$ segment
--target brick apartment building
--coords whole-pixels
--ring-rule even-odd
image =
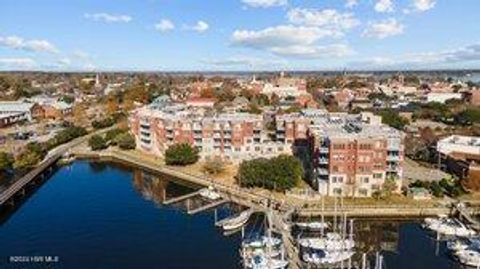
[[[281,154],[295,154],[301,159],[311,176],[310,181],[311,185],[324,195],[369,196],[381,188],[386,178],[391,177],[397,179],[399,189],[401,185],[403,154],[403,133],[381,124],[378,117],[368,113],[353,115],[342,113],[329,113],[325,110],[311,109],[298,113],[275,115],[273,121],[267,122],[263,115],[243,113],[229,113],[217,114],[203,109],[195,108],[182,104],[174,104],[167,101],[163,101],[136,110],[130,118],[131,129],[137,139],[137,147],[145,152],[161,156],[168,147],[176,143],[188,143],[197,147],[200,151],[201,158],[208,158],[218,156],[232,162],[238,163],[244,160],[262,157],[271,157]]]

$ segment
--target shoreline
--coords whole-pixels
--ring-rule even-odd
[[[289,205],[282,201],[271,196],[262,195],[255,193],[251,190],[235,186],[230,186],[217,182],[179,171],[163,165],[155,165],[143,162],[125,154],[120,154],[116,151],[84,152],[73,151],[75,157],[79,159],[116,162],[130,166],[137,167],[155,173],[171,177],[187,183],[202,187],[212,186],[227,196],[225,197],[235,203],[262,211],[265,210],[264,204],[267,198],[281,206],[278,211],[293,213],[300,217],[318,217],[323,214],[326,218],[345,214],[350,217],[369,218],[410,219],[417,219],[425,217],[436,216],[444,214],[450,215],[452,212],[452,207],[447,205],[429,206],[422,206],[408,204],[394,205],[344,205],[342,209],[339,205],[336,210],[331,205],[325,206],[323,212],[321,208]],[[480,214],[480,207],[476,206],[469,208],[471,214],[476,215]]]

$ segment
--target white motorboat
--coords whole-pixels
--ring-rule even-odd
[[[273,237],[263,236],[259,239],[254,240],[250,240],[242,242],[242,246],[246,248],[257,248],[272,247],[276,247],[282,244],[282,240],[279,238]]]
[[[212,200],[216,200],[221,198],[221,195],[217,192],[215,191],[213,187],[208,187],[210,188],[205,188],[200,190],[199,193],[199,195],[205,198]]]
[[[306,238],[302,238],[297,241],[302,247],[314,249],[319,250],[330,251],[349,250],[355,248],[355,243],[353,239],[349,238],[343,239],[340,234],[336,233],[327,233],[324,237]]]
[[[252,213],[252,211],[248,210],[246,210],[235,216],[222,221],[220,225],[221,225],[224,230],[234,230],[238,229],[247,223]]]
[[[480,268],[480,253],[476,250],[470,250],[466,249],[468,250],[461,250],[454,253],[454,255],[458,260],[461,263],[465,265],[478,268],[479,266]]]
[[[457,219],[451,219],[442,217],[437,219],[433,218],[429,218],[425,219],[424,228],[428,229],[443,235],[451,236],[468,237],[474,236],[477,234],[474,230],[467,227]]]
[[[354,251],[350,251],[346,251],[320,252],[306,253],[302,255],[303,260],[308,263],[318,265],[334,265],[342,262],[349,259],[353,256],[355,252]]]
[[[312,230],[316,231],[329,228],[329,224],[327,222],[323,222],[319,221],[320,222],[299,222],[295,223],[296,226],[301,229]]]

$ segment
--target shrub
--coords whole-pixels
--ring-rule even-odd
[[[116,139],[119,135],[124,133],[128,131],[127,130],[118,128],[114,128],[114,129],[107,131],[105,137],[105,139],[108,143],[109,142],[114,145],[117,143]]]
[[[203,166],[203,171],[209,174],[218,174],[224,171],[225,170],[225,166],[223,161],[219,158],[216,157],[208,160],[207,160]]]
[[[0,152],[0,172],[2,172],[12,168],[12,167],[14,160],[11,154],[9,154],[5,152]]]
[[[109,127],[114,125],[116,121],[115,120],[115,119],[111,117],[107,117],[107,118],[100,120],[94,120],[92,123],[92,127],[96,129],[100,129]]]
[[[199,158],[199,153],[198,149],[193,147],[189,144],[185,143],[175,144],[171,146],[166,150],[165,155],[165,161],[167,165],[187,165],[192,164],[197,162]]]
[[[129,133],[124,133],[117,135],[117,136],[114,140],[121,150],[131,150],[136,148],[136,142],[134,137]]]
[[[237,182],[242,186],[253,187],[263,187],[269,189],[286,190],[296,186],[303,176],[303,168],[300,160],[293,156],[281,155],[270,159],[260,158],[242,162],[237,173],[236,178]]]
[[[92,150],[96,151],[97,150],[101,150],[107,148],[107,144],[105,140],[102,136],[98,135],[92,135],[88,141],[88,144]]]
[[[68,142],[78,137],[86,135],[87,133],[86,129],[82,127],[73,126],[69,126],[71,127],[68,127],[56,134],[53,138],[49,139],[46,143],[46,147],[47,149],[51,149],[57,146]]]

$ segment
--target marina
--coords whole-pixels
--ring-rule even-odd
[[[447,245],[451,241],[440,240],[433,234],[422,228],[419,221],[396,222],[354,219],[351,238],[356,241],[353,251],[332,252],[325,256],[303,253],[291,258],[297,247],[294,235],[285,229],[280,229],[280,222],[287,223],[278,216],[270,216],[229,203],[223,203],[189,217],[187,203],[194,208],[222,201],[211,200],[198,194],[199,189],[189,184],[182,185],[182,181],[172,182],[141,170],[107,163],[76,161],[70,165],[62,167],[35,193],[0,225],[0,235],[12,244],[0,244],[1,252],[13,255],[21,248],[37,254],[39,249],[47,249],[68,263],[68,268],[85,268],[100,260],[103,268],[115,268],[118,262],[125,262],[121,255],[126,251],[133,253],[125,267],[130,268],[169,256],[188,255],[192,263],[183,260],[161,261],[174,268],[209,268],[219,266],[223,268],[242,268],[242,241],[250,242],[250,246],[262,246],[262,242],[282,242],[282,248],[276,249],[272,248],[269,253],[275,257],[288,257],[289,268],[314,268],[304,261],[316,262],[344,260],[343,268],[361,268],[364,254],[369,268],[374,268],[376,261],[376,252],[380,253],[386,268],[457,268],[461,266],[451,255]],[[222,225],[242,215],[250,216],[241,228],[228,236],[222,234]],[[325,222],[331,223],[330,230],[337,223],[337,234],[330,239],[349,238],[350,228],[342,231],[341,227],[345,227],[345,221],[325,218]],[[249,252],[255,259],[259,269],[269,256],[264,249]],[[47,220],[65,212],[69,213],[51,225],[46,225]],[[12,240],[12,235],[29,239],[25,246]],[[46,205],[62,198],[62,203],[46,211]],[[272,239],[268,239],[268,222],[264,219],[270,219]],[[130,236],[121,232],[126,229],[134,232]],[[89,248],[90,243],[98,245],[101,249]],[[423,257],[419,258],[416,249],[421,249]],[[179,197],[184,197],[173,203],[166,202]],[[194,251],[195,246],[202,249],[201,254]],[[195,229],[187,232],[189,225],[195,225]],[[110,246],[113,241],[119,242],[117,246]],[[46,242],[56,242],[46,248]],[[125,210],[129,212],[129,217],[122,214]],[[2,268],[9,268],[7,264],[1,264]],[[213,252],[222,253],[218,258]],[[303,231],[315,234],[319,231]],[[71,241],[71,247],[63,246]],[[261,229],[257,223],[264,223]],[[81,257],[74,258],[79,252]],[[28,222],[28,218],[37,220]],[[136,252],[131,248],[140,248]],[[309,219],[313,224],[316,219]]]

